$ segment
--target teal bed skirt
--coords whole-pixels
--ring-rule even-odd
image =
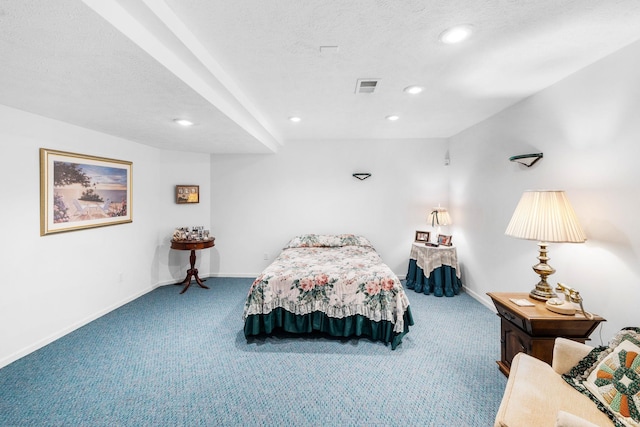
[[[414,324],[410,308],[408,306],[404,314],[404,330],[400,333],[394,332],[394,324],[389,321],[376,322],[359,315],[343,318],[332,318],[321,312],[315,312],[305,315],[295,315],[282,308],[276,308],[271,313],[264,315],[251,315],[246,318],[244,328],[245,337],[274,334],[280,331],[297,334],[306,334],[314,332],[321,332],[336,337],[365,337],[375,341],[381,341],[385,343],[390,343],[393,351],[400,344],[404,335],[409,332],[409,327]]]

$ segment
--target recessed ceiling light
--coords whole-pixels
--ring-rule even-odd
[[[442,43],[449,44],[454,44],[459,43],[465,40],[472,34],[473,30],[471,25],[465,25],[459,25],[448,29],[441,33],[439,38]]]
[[[192,126],[194,123],[186,119],[174,119],[174,122],[181,125],[186,127],[187,126]]]
[[[411,94],[416,94],[421,93],[424,89],[424,88],[420,86],[413,85],[405,88],[404,87],[404,92]]]
[[[296,123],[301,121],[301,118],[296,116],[291,116],[293,117],[289,117],[289,120],[292,122]]]
[[[400,117],[397,115],[388,115],[390,116],[386,116],[386,119],[390,121],[397,121]]]

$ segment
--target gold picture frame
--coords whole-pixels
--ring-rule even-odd
[[[56,233],[132,222],[132,162],[69,152],[40,148],[40,180],[41,236]]]
[[[176,185],[176,191],[175,195],[177,204],[182,204],[199,203],[199,185]]]

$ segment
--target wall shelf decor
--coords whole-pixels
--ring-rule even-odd
[[[543,157],[543,153],[533,153],[531,154],[525,154],[513,156],[509,158],[510,161],[519,163],[525,166],[530,167],[537,162]]]

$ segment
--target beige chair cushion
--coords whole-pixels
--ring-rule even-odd
[[[597,427],[597,425],[583,419],[574,415],[563,411],[559,411],[556,421],[555,427]]]
[[[569,339],[558,337],[555,341],[553,351],[552,368],[559,374],[566,374],[585,357],[586,357],[593,348],[584,344]]]
[[[524,353],[518,353],[512,361],[509,377],[501,404],[496,417],[495,427],[554,427],[560,410],[577,416],[598,426],[613,426],[612,422],[605,414],[598,410],[595,404],[588,398],[570,386],[547,364]]]

